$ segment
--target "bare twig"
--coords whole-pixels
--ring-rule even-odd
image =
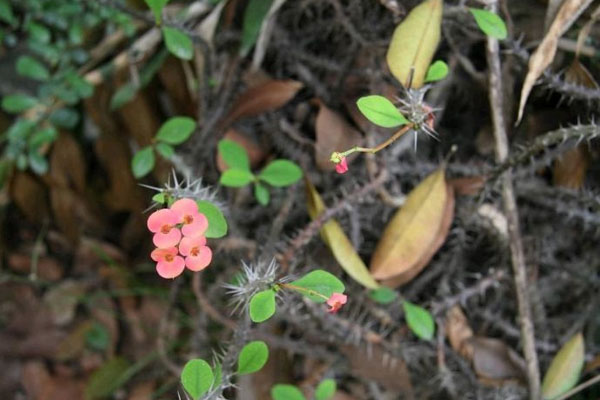
[[[534,329],[531,318],[531,308],[527,288],[527,277],[523,245],[521,240],[518,213],[512,179],[512,168],[508,168],[503,174],[502,179],[504,209],[508,224],[508,230],[515,286],[517,296],[523,348],[527,366],[529,394],[531,400],[538,400],[540,396],[540,375],[535,344]],[[503,91],[501,77],[501,69],[499,51],[499,45],[497,39],[488,36],[486,52],[489,69],[489,96],[496,147],[496,158],[499,163],[503,163],[508,157],[508,142],[503,107]],[[489,8],[492,12],[497,12],[497,4],[493,3]]]
[[[206,314],[214,320],[220,323],[226,327],[231,330],[236,330],[237,325],[234,321],[224,316],[224,314],[213,307],[211,303],[202,291],[201,286],[201,282],[200,273],[194,273],[192,280],[192,290],[199,306]]]

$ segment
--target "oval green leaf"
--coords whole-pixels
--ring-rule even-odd
[[[426,0],[416,6],[394,31],[387,54],[386,59],[391,72],[405,88],[419,88],[423,86],[425,76],[437,48],[441,34],[441,26],[443,6],[443,0]]]
[[[17,59],[16,65],[16,69],[18,74],[25,77],[36,80],[41,81],[47,81],[50,76],[48,69],[41,63],[32,57],[30,56],[22,56]]]
[[[245,170],[229,169],[224,171],[220,179],[220,183],[225,186],[234,187],[242,187],[252,182],[255,178],[253,174],[249,171]]]
[[[502,18],[496,14],[492,12],[485,10],[481,9],[469,8],[469,10],[473,15],[478,26],[485,34],[491,37],[501,40],[507,38],[507,31],[506,26]]]
[[[237,143],[231,140],[224,139],[219,141],[218,145],[218,149],[219,153],[223,159],[228,168],[238,169],[243,170],[250,170],[250,164],[247,153],[243,147]]]
[[[339,279],[329,272],[322,270],[314,270],[298,280],[291,282],[292,285],[307,289],[307,291],[303,290],[296,290],[301,294],[318,303],[323,303],[334,293],[343,293],[345,290],[345,286]],[[323,295],[321,296],[315,295],[314,292]]]
[[[36,151],[30,151],[28,155],[28,164],[32,171],[39,175],[44,175],[48,171],[49,167],[48,160],[42,155]]]
[[[259,178],[273,186],[282,187],[292,185],[302,178],[303,175],[302,170],[298,165],[291,161],[279,159],[271,162],[259,173]]]
[[[142,149],[135,154],[131,162],[131,166],[134,176],[138,179],[148,174],[154,167],[155,162],[154,149],[150,146],[149,146]]]
[[[256,182],[254,188],[254,193],[258,203],[264,206],[268,205],[268,204],[270,200],[270,194],[268,188],[264,185],[259,182]]]
[[[54,124],[60,127],[71,129],[75,127],[79,121],[79,116],[78,112],[73,109],[69,108],[62,108],[52,112],[50,116],[50,121]]]
[[[331,399],[334,395],[336,391],[337,387],[335,380],[331,379],[325,379],[318,385],[315,391],[315,400],[327,400]]]
[[[227,222],[223,214],[219,208],[213,204],[207,201],[203,200],[197,201],[198,209],[200,213],[204,214],[208,221],[208,227],[205,233],[205,238],[220,238],[226,235],[228,230]]]
[[[369,292],[369,297],[374,301],[381,304],[388,304],[394,302],[398,298],[398,294],[393,290],[389,288],[383,286],[377,289],[376,289]]]
[[[563,345],[552,361],[549,368],[544,377],[542,385],[542,395],[545,400],[551,400],[561,396],[575,386],[579,379],[584,363],[584,340],[582,334],[578,333]]]
[[[448,73],[448,66],[445,62],[441,60],[437,60],[430,66],[428,70],[426,75],[425,82],[431,82],[438,81],[446,77]]]
[[[98,399],[105,398],[109,396],[124,383],[123,377],[126,373],[130,365],[128,361],[121,357],[116,357],[109,360],[98,369],[94,371],[86,383],[85,394],[85,399]]]
[[[275,290],[269,289],[257,293],[253,295],[250,301],[249,306],[249,311],[251,320],[256,323],[260,323],[267,320],[274,315],[276,309],[275,296]]]
[[[172,117],[163,124],[157,132],[156,139],[165,143],[172,145],[179,145],[188,139],[196,127],[196,123],[192,118],[186,117]]]
[[[162,11],[165,6],[168,2],[170,0],[145,0],[146,3],[154,15],[156,24],[160,26],[161,22]]]
[[[166,46],[170,53],[171,53],[178,58],[185,60],[191,60],[193,57],[193,44],[190,38],[184,33],[177,29],[168,27],[164,27],[162,30],[164,39]]]
[[[413,333],[421,339],[432,340],[435,330],[433,318],[429,312],[423,308],[407,301],[403,301],[403,307],[407,324]]]
[[[22,94],[14,94],[3,97],[1,105],[2,109],[9,113],[19,113],[35,106],[38,102],[37,98],[28,95]]]
[[[297,387],[292,385],[286,384],[276,384],[271,389],[271,395],[274,400],[306,400],[305,396],[302,393]]]
[[[375,95],[369,95],[358,99],[357,104],[358,108],[361,112],[368,120],[376,125],[387,128],[397,127],[408,123],[408,121],[400,112],[393,103],[383,96]]]
[[[262,341],[253,341],[244,346],[239,355],[237,373],[243,375],[253,373],[259,371],[264,366],[268,359],[269,353],[267,345]]]
[[[197,400],[211,388],[214,380],[214,374],[209,364],[205,361],[201,359],[195,359],[187,362],[182,371],[181,376],[181,381],[182,385],[186,391],[193,399]]]
[[[170,159],[175,153],[175,149],[171,145],[164,143],[157,143],[156,145],[156,149],[159,154],[163,157],[167,159]]]
[[[240,50],[240,54],[244,57],[248,53],[255,43],[258,38],[263,21],[267,14],[274,0],[250,0],[245,10],[242,31],[242,37]]]

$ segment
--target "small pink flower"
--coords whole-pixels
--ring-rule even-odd
[[[175,247],[163,248],[165,249],[158,248],[151,252],[151,258],[157,262],[156,269],[157,273],[162,277],[166,279],[171,279],[180,275],[185,268],[185,263],[183,258],[178,255],[178,249]]]
[[[342,156],[340,159],[339,163],[337,163],[335,168],[337,173],[342,174],[343,174],[348,171],[348,169],[347,160],[345,156]]]
[[[210,264],[212,257],[212,252],[210,248],[206,246],[206,239],[202,236],[197,237],[184,237],[181,241],[179,248],[180,253],[184,256],[186,256],[185,261],[187,268],[193,271],[199,271],[204,269]]]
[[[191,199],[184,198],[174,202],[170,209],[177,215],[178,223],[183,224],[182,231],[183,235],[191,237],[203,235],[208,226],[208,221],[206,217],[198,211],[198,207],[195,201]]]
[[[333,293],[329,299],[328,298],[327,303],[331,308],[327,311],[330,313],[334,313],[338,311],[347,301],[347,296],[343,294],[339,293]]]
[[[150,215],[147,222],[148,229],[155,234],[153,238],[153,242],[157,247],[162,249],[172,247],[177,245],[181,238],[181,231],[176,226],[178,222],[177,214],[171,210],[167,209],[160,209]]]

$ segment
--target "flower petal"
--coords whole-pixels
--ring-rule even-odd
[[[204,245],[200,250],[198,256],[189,256],[185,258],[185,264],[187,268],[193,271],[198,271],[202,270],[207,267],[210,263],[212,259],[212,252],[210,248]]]
[[[168,254],[175,256],[177,255],[178,251],[176,247],[170,247],[168,248],[157,248],[152,251],[150,257],[151,255],[152,260],[157,261],[155,262],[161,261],[165,259],[165,256],[170,255]]]
[[[206,230],[208,226],[208,221],[204,214],[198,213],[193,218],[193,222],[189,224],[185,224],[182,228],[182,232],[184,236],[194,237],[203,235]]]
[[[161,261],[157,263],[156,270],[159,275],[160,276],[166,279],[170,279],[174,278],[178,276],[182,273],[185,268],[185,263],[182,257],[176,256],[172,262]]]
[[[171,210],[167,209],[161,209],[156,211],[150,215],[147,221],[147,226],[150,231],[154,233],[159,232],[163,225],[175,225],[177,222],[177,214]]]
[[[185,215],[189,215],[194,216],[199,213],[198,211],[198,207],[195,201],[191,199],[187,198],[182,199],[178,200],[171,205],[170,209],[175,213],[177,217],[178,223],[184,223],[183,219]]]
[[[179,245],[179,252],[184,256],[188,256],[191,252],[194,247],[200,247],[205,246],[206,242],[206,238],[203,236],[197,236],[195,237],[183,237]]]
[[[161,249],[164,249],[176,246],[179,242],[181,238],[181,232],[178,228],[173,228],[166,234],[160,232],[156,233],[153,237],[153,242],[155,246]]]
[[[341,157],[341,158],[340,162],[336,164],[335,168],[337,173],[342,174],[343,174],[348,171],[348,168],[347,161],[346,157]]]

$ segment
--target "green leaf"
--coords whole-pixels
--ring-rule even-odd
[[[243,375],[253,373],[259,371],[264,366],[268,359],[269,351],[265,342],[261,341],[252,341],[244,346],[239,355],[238,360],[237,374]]]
[[[408,121],[400,112],[393,103],[383,96],[375,95],[369,95],[358,99],[357,104],[358,107],[361,112],[368,120],[376,125],[387,128],[397,127],[408,123]]]
[[[19,113],[35,106],[38,102],[37,98],[28,95],[22,94],[14,94],[3,97],[1,106],[7,113]]]
[[[25,139],[30,133],[36,124],[33,120],[27,119],[19,118],[8,128],[6,135],[10,143],[11,142],[17,142]]]
[[[138,91],[138,86],[129,83],[120,87],[112,96],[110,102],[110,110],[115,110],[121,107],[129,102],[134,98]]]
[[[407,301],[403,301],[403,307],[407,324],[413,333],[421,339],[432,340],[435,330],[433,318],[427,310],[421,307]]]
[[[336,277],[330,273],[322,270],[314,270],[298,280],[291,282],[291,284],[320,294],[325,297],[325,298],[306,291],[302,291],[298,290],[299,293],[318,303],[323,303],[334,293],[342,293],[346,290],[344,284]]]
[[[274,0],[250,0],[245,10],[243,22],[241,46],[240,49],[240,53],[242,56],[246,56],[255,43],[258,38],[263,21],[267,14]]]
[[[337,386],[335,380],[331,379],[325,379],[318,385],[315,391],[315,400],[327,400],[331,399],[334,395],[336,391]]]
[[[192,398],[196,400],[206,393],[212,386],[214,379],[214,374],[209,364],[205,361],[201,359],[195,359],[187,362],[182,371],[181,376],[181,382],[183,387]]]
[[[249,304],[249,311],[251,320],[256,323],[260,323],[265,321],[274,315],[276,309],[275,296],[275,291],[271,289],[266,290],[262,291],[255,294],[252,297]]]
[[[32,39],[43,44],[48,44],[51,39],[51,34],[49,30],[45,26],[38,24],[34,22],[29,22],[26,28],[30,36],[30,39]]]
[[[164,143],[157,143],[156,145],[156,149],[159,154],[163,157],[167,159],[170,159],[175,153],[175,149],[171,145]]]
[[[250,163],[245,149],[237,143],[231,140],[224,139],[219,141],[218,145],[218,149],[219,153],[223,159],[228,168],[243,170],[250,170]]]
[[[234,169],[228,169],[221,174],[220,183],[225,186],[234,187],[241,187],[246,185],[254,181],[255,177],[250,171]]]
[[[192,118],[186,117],[172,117],[163,124],[158,131],[156,137],[157,140],[173,145],[179,145],[188,139],[196,127],[196,123]]]
[[[202,200],[197,201],[198,209],[200,213],[204,214],[208,221],[208,227],[205,233],[205,238],[221,238],[227,234],[228,228],[227,222],[223,214],[218,207],[208,201]]]
[[[34,149],[39,148],[40,146],[54,142],[58,136],[57,130],[53,126],[48,128],[42,129],[36,132],[29,138],[28,143],[29,148]]]
[[[388,304],[394,302],[398,298],[398,294],[393,290],[389,288],[385,287],[380,287],[380,288],[373,290],[369,292],[369,297],[376,302],[382,304]]]
[[[264,206],[268,205],[268,204],[270,200],[270,194],[268,188],[264,185],[263,185],[259,182],[255,182],[254,189],[254,193],[258,203]]]
[[[129,367],[129,362],[121,357],[116,357],[109,360],[100,367],[100,368],[93,372],[87,382],[85,390],[85,399],[101,399],[109,396],[123,384],[122,376],[125,374]]]
[[[41,63],[32,57],[28,56],[22,56],[17,59],[16,65],[16,69],[18,74],[25,77],[36,80],[41,81],[47,81],[50,76],[48,69]]]
[[[0,20],[1,20],[13,26],[17,23],[17,21],[12,10],[12,7],[9,1],[10,0],[0,0]]]
[[[43,175],[48,172],[49,166],[47,159],[36,151],[30,151],[28,155],[28,163],[32,171],[39,175]]]
[[[213,369],[214,377],[212,388],[216,388],[220,386],[222,382],[222,367],[220,363],[218,362],[217,361]]]
[[[84,78],[75,73],[70,75],[67,79],[70,85],[75,91],[80,98],[88,98],[92,96],[94,92],[94,86],[91,84]]]
[[[263,180],[273,186],[282,187],[292,185],[302,178],[303,174],[300,167],[292,161],[280,159],[281,160],[275,160],[269,163],[259,174],[259,179]]]
[[[544,377],[542,384],[542,395],[545,400],[551,400],[561,396],[575,386],[579,380],[582,369],[584,365],[585,356],[584,347],[584,340],[582,334],[578,333],[563,345],[552,361]]]
[[[154,15],[156,24],[159,25],[161,24],[162,11],[163,9],[169,1],[170,0],[145,0],[146,3],[153,13]]]
[[[110,343],[110,335],[107,329],[104,325],[95,321],[91,328],[86,332],[85,337],[85,341],[88,347],[94,350],[103,351],[107,349]]]
[[[474,17],[477,24],[482,31],[487,35],[494,38],[502,40],[507,37],[507,31],[505,23],[501,17],[496,14],[486,10],[481,9],[469,8],[470,11]]]
[[[193,57],[193,44],[190,38],[184,33],[174,28],[164,27],[162,30],[165,43],[169,52],[178,58],[185,60],[191,60]]]
[[[153,201],[156,203],[163,205],[166,203],[167,195],[165,192],[161,192],[156,194],[152,197],[152,201]]]
[[[446,77],[448,73],[448,66],[443,60],[438,60],[431,64],[428,70],[425,78],[425,82],[431,82],[438,81]]]
[[[148,174],[154,168],[155,162],[154,150],[151,146],[147,146],[136,153],[133,158],[131,162],[131,166],[134,176],[138,179]]]
[[[276,384],[271,389],[271,395],[274,400],[306,400],[305,396],[302,393],[297,387],[292,385],[286,384]]]
[[[50,121],[54,124],[60,127],[64,128],[71,129],[75,127],[79,121],[79,115],[77,111],[73,109],[69,108],[62,108],[52,112],[50,116]]]

